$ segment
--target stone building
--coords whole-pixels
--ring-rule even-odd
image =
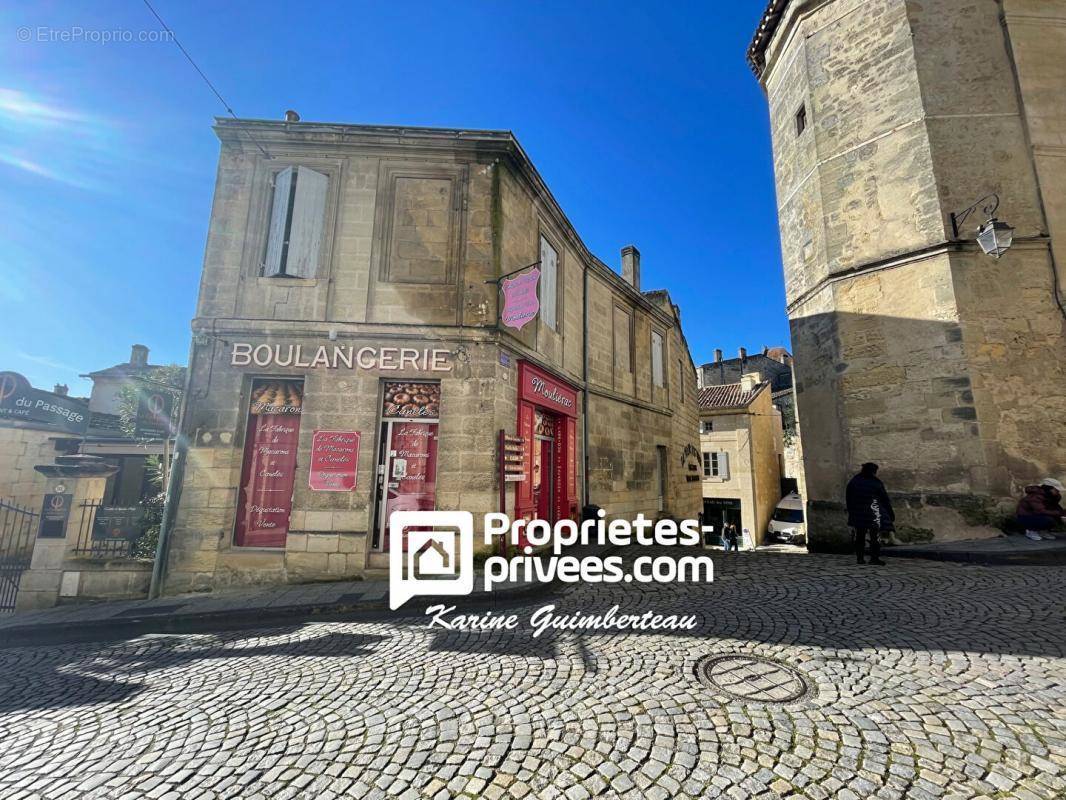
[[[705,387],[698,392],[700,431],[704,523],[712,525],[719,531],[725,523],[732,522],[739,531],[747,531],[754,545],[761,544],[776,505],[782,496],[781,483],[782,446],[781,416],[772,403],[772,384],[761,379],[758,373],[748,373],[739,382]]]
[[[506,512],[524,518],[576,518],[587,501],[600,505],[612,516],[694,517],[700,503],[695,374],[676,308],[664,291],[641,292],[639,251],[630,246],[622,250],[622,276],[589,252],[514,136],[505,132],[306,123],[290,112],[285,122],[219,119],[215,128],[222,146],[193,338],[183,431],[191,444],[166,566],[165,593],[246,584],[339,578],[372,573],[388,564],[387,520],[391,511],[428,509]],[[500,447],[515,450],[512,480],[500,481]]]
[[[812,549],[845,547],[847,536],[842,507],[844,482],[863,461],[876,461],[897,502],[900,539],[923,539],[989,535],[1023,485],[1038,477],[1066,473],[1066,331],[1062,272],[1066,251],[1066,3],[1036,0],[771,0],[749,49],[748,59],[768,97],[787,297],[804,444]],[[997,216],[1015,228],[1013,246],[999,259],[985,255],[973,239],[997,194]],[[955,233],[951,220],[977,201],[977,209]]]
[[[740,382],[744,375],[755,375],[758,381],[766,381],[770,384],[772,405],[781,413],[781,434],[783,455],[782,470],[782,495],[795,491],[805,498],[806,490],[802,456],[802,445],[794,392],[793,358],[786,348],[764,346],[761,353],[749,354],[744,346],[739,349],[737,358],[723,359],[722,349],[715,349],[715,361],[705,363],[697,367],[697,384],[701,388]]]

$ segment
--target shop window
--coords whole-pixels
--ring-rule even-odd
[[[262,274],[267,277],[313,278],[316,274],[322,243],[329,178],[305,166],[292,166],[275,173],[266,251],[262,267]]]
[[[541,288],[540,300],[542,321],[550,329],[557,330],[557,300],[558,256],[557,251],[543,234],[540,239],[540,254]]]
[[[234,545],[248,547],[284,548],[290,519],[303,399],[303,381],[284,378],[255,379],[252,384],[247,419],[241,482],[234,539]]]
[[[663,338],[661,334],[652,330],[651,337],[651,362],[653,383],[655,387],[662,387],[665,385],[664,376],[664,367]]]

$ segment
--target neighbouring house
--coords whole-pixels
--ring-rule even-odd
[[[736,358],[723,359],[722,349],[715,349],[715,361],[702,364],[697,369],[697,380],[701,388],[739,382],[744,374],[757,373],[770,384],[772,403],[781,412],[783,461],[782,468],[782,495],[795,491],[805,497],[806,485],[802,454],[802,444],[799,419],[796,410],[794,383],[793,358],[786,348],[764,346],[761,353],[749,354],[746,348],[741,347]]]
[[[781,415],[772,403],[772,384],[757,373],[747,373],[738,382],[701,387],[698,394],[704,524],[714,525],[717,530],[730,521],[740,530],[747,530],[756,545],[761,544],[774,509],[781,497],[782,430]]]

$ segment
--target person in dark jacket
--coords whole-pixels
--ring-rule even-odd
[[[884,565],[880,558],[880,534],[894,529],[894,512],[883,482],[875,476],[879,465],[869,462],[862,465],[859,473],[850,480],[846,489],[846,506],[848,514],[848,525],[855,530],[855,553],[859,564],[864,564],[865,543],[869,538],[870,563],[876,565]]]
[[[1051,478],[1045,478],[1038,484],[1026,486],[1016,510],[1016,520],[1025,531],[1025,535],[1032,540],[1039,540],[1043,538],[1054,539],[1053,535],[1042,536],[1041,532],[1046,532],[1062,522],[1066,514],[1061,505],[1063,483]]]

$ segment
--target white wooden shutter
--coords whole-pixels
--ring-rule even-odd
[[[310,278],[315,276],[324,226],[326,201],[329,177],[301,165],[298,170],[290,231],[285,273],[293,277]]]
[[[294,171],[291,166],[275,174],[273,201],[270,219],[267,248],[263,272],[264,276],[273,276],[283,273],[284,267],[282,260],[284,249],[284,242],[292,180]]]
[[[719,473],[719,477],[725,480],[729,480],[730,476],[729,467],[729,456],[727,452],[720,452],[718,460]]]
[[[540,267],[541,273],[541,293],[540,298],[542,319],[547,326],[553,330],[557,328],[556,308],[557,292],[557,253],[553,247],[543,235],[541,241]]]

